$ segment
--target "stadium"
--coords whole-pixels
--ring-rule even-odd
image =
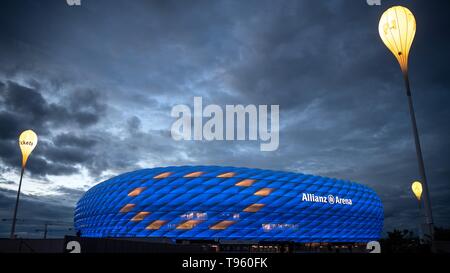
[[[262,242],[326,243],[364,243],[379,239],[383,225],[383,205],[375,192],[366,186],[349,181],[296,173],[244,168],[209,166],[178,166],[137,170],[122,174],[98,184],[86,192],[77,204],[74,217],[75,227],[82,237],[107,238],[135,237],[140,238],[166,238],[174,241],[181,240],[249,241]]]

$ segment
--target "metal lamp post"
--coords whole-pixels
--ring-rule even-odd
[[[433,242],[434,232],[432,212],[428,186],[423,159],[416,121],[411,93],[408,72],[408,59],[409,53],[416,31],[416,22],[414,16],[409,9],[401,6],[394,6],[385,11],[382,16],[379,23],[379,34],[384,43],[395,56],[399,63],[403,74],[410,113],[418,163],[419,172],[423,186],[423,201],[426,218],[427,232]]]
[[[38,139],[36,134],[31,130],[23,131],[19,137],[19,144],[22,154],[22,165],[20,179],[19,186],[17,194],[12,223],[10,238],[14,240],[15,234],[15,229],[17,217],[17,213],[19,202],[22,180],[27,161],[29,156],[36,146]]]

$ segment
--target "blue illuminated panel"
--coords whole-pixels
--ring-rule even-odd
[[[205,239],[313,242],[365,242],[379,239],[383,224],[383,206],[378,196],[368,187],[348,181],[317,176],[295,173],[243,168],[208,166],[181,166],[138,170],[114,177],[91,188],[78,202],[75,211],[75,226],[85,237],[165,237],[175,239]]]

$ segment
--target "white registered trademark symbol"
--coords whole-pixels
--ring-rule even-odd
[[[335,201],[333,195],[328,195],[328,201],[330,204],[334,204]]]

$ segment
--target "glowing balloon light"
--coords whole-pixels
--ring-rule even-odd
[[[36,146],[38,141],[38,138],[35,132],[31,130],[27,130],[23,132],[22,132],[19,138],[19,144],[22,154],[22,167],[25,167],[26,164],[29,156]]]
[[[401,6],[394,6],[384,12],[379,22],[379,33],[382,40],[386,46],[387,46],[397,59],[404,74],[408,71],[408,59],[409,53],[416,31],[416,22],[414,16],[409,9]]]
[[[408,71],[408,60],[411,46],[415,37],[416,29],[416,21],[411,11],[405,7],[399,6],[395,6],[386,10],[382,15],[379,22],[378,29],[379,34],[383,42],[395,56],[399,63],[403,74],[410,115],[412,126],[420,177],[423,188],[423,201],[426,219],[426,229],[424,233],[429,235],[429,243],[432,244],[434,236],[434,227],[430,197],[423,158],[417,126],[410,85]],[[417,196],[421,197],[422,192]],[[422,189],[421,183],[420,188]]]
[[[421,200],[422,190],[423,192],[422,185],[419,181],[414,181],[416,182],[413,182],[411,187],[414,194],[419,201]]]

